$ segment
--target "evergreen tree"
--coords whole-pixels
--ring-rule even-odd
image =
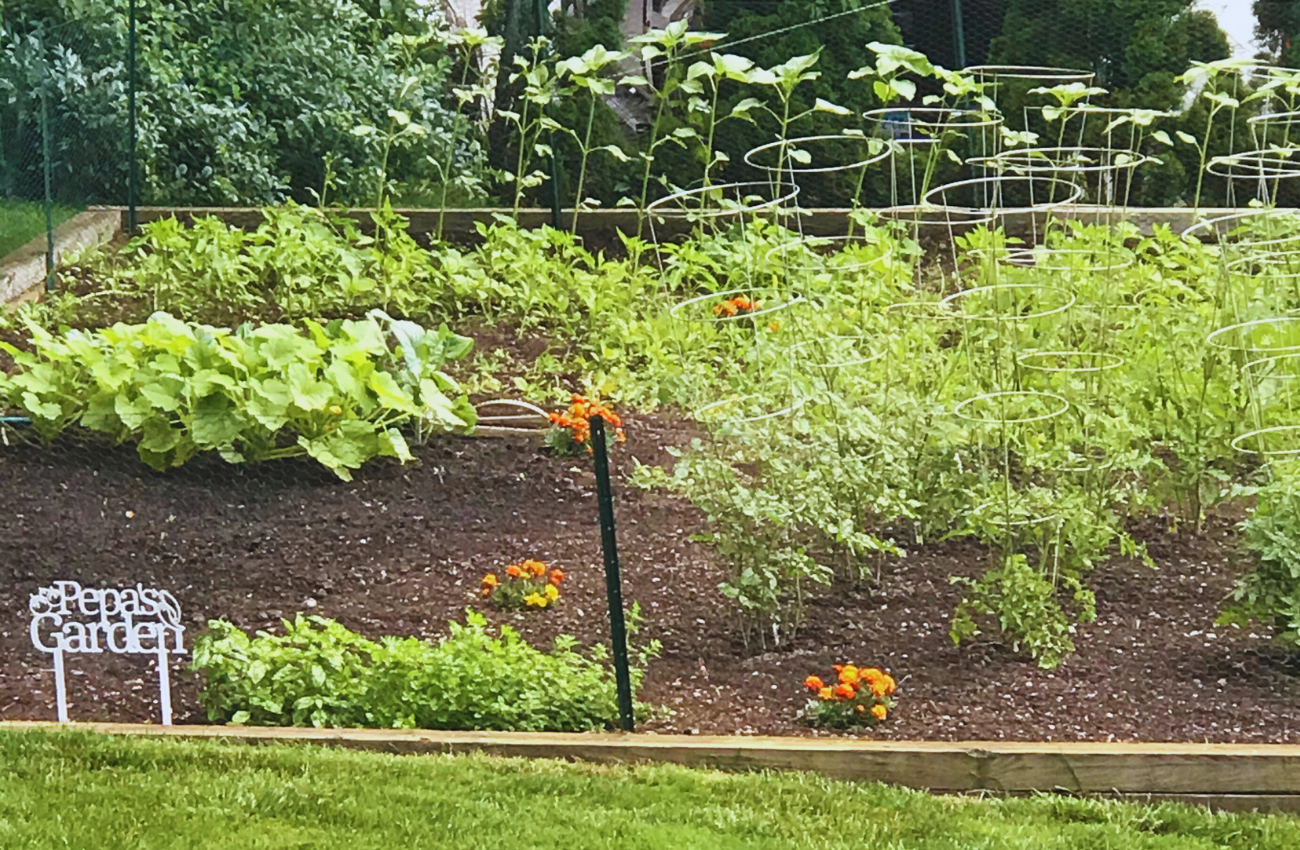
[[[1277,64],[1292,67],[1300,65],[1300,33],[1300,0],[1254,0],[1253,9],[1256,19],[1255,35],[1265,56]]]

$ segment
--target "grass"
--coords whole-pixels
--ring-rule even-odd
[[[46,224],[43,204],[36,202],[9,200],[0,200],[0,258],[45,232]],[[53,219],[56,227],[79,212],[74,208],[55,205],[53,212]]]
[[[318,748],[116,738],[79,733],[0,732],[0,847],[147,848],[349,848],[564,848],[759,850],[806,847],[887,850],[1196,850],[1227,847],[1266,850],[1300,847],[1300,821],[1278,816],[1216,814],[1172,804],[1146,806],[1052,797],[1007,800],[936,797],[874,784],[848,784],[804,774],[732,775],[667,766],[613,768],[471,756],[395,756]]]

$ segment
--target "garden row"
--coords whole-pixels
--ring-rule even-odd
[[[250,233],[203,219],[190,228],[160,220],[126,246],[88,256],[64,274],[61,292],[6,319],[9,357],[0,386],[8,412],[31,420],[3,425],[9,444],[34,440],[57,452],[72,438],[128,443],[155,469],[169,469],[209,452],[235,465],[275,465],[302,454],[346,478],[377,454],[409,462],[433,436],[472,428],[470,397],[504,393],[551,407],[577,391],[631,409],[671,408],[692,419],[663,457],[625,469],[632,485],[674,492],[698,509],[737,634],[747,646],[789,649],[810,624],[826,588],[882,595],[903,572],[903,555],[944,539],[966,536],[979,546],[981,572],[955,571],[957,603],[945,631],[960,643],[988,634],[1050,669],[1076,649],[1075,636],[1101,614],[1092,571],[1118,555],[1155,562],[1142,540],[1153,517],[1194,536],[1216,508],[1254,494],[1259,506],[1242,527],[1256,567],[1238,586],[1227,616],[1241,625],[1257,617],[1291,643],[1298,624],[1292,575],[1298,483],[1288,462],[1300,420],[1292,385],[1300,344],[1289,246],[1300,243],[1300,221],[1282,212],[1246,214],[1230,239],[1212,246],[1159,229],[1154,236],[1058,221],[1037,247],[1021,248],[997,231],[973,228],[956,240],[952,265],[926,260],[911,228],[861,218],[856,236],[827,242],[801,238],[759,217],[716,221],[680,243],[655,244],[627,236],[620,254],[593,254],[559,230],[522,231],[506,221],[484,228],[478,248],[420,247],[384,212],[372,237],[318,209],[291,207],[268,209],[266,223]],[[322,675],[310,654],[282,664],[293,687],[268,700],[283,720],[321,710],[299,689]],[[537,341],[476,352],[442,322],[479,336]],[[220,717],[255,717],[249,694],[225,700]],[[387,664],[351,635],[345,640],[378,672]],[[375,692],[405,693],[379,672]],[[302,625],[299,644],[315,647],[313,629]],[[255,654],[243,648],[232,656],[250,668]],[[350,665],[330,663],[343,682]]]

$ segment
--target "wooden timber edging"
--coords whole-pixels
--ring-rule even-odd
[[[47,235],[44,233],[0,259],[0,305],[38,298],[43,291],[47,273],[46,255],[48,251]],[[121,214],[116,210],[94,208],[77,214],[54,230],[54,262],[57,267],[65,256],[111,240],[122,227]]]
[[[161,725],[12,721],[0,723],[0,730],[78,730],[114,735],[135,735],[250,743],[324,744],[356,749],[413,754],[478,752],[496,756],[574,760],[607,764],[664,763],[731,771],[778,770],[809,771],[839,780],[876,781],[938,793],[1020,795],[1040,792],[1106,796],[1140,800],[1164,799],[1209,805],[1219,809],[1300,811],[1300,746],[1219,744],[882,741],[850,738],[462,732],[448,731]]]
[[[1169,225],[1177,234],[1191,226],[1197,217],[1191,208],[1120,208],[1085,205],[1067,205],[1053,208],[1049,213],[1009,213],[998,218],[1011,236],[1027,237],[1042,229],[1049,217],[1055,220],[1076,220],[1089,224],[1131,222],[1148,236],[1156,225]],[[631,209],[596,209],[580,213],[577,234],[597,242],[609,242],[619,232],[651,239],[651,226],[657,238],[679,236],[691,230],[695,224],[684,216],[641,216]],[[511,217],[510,209],[488,208],[458,209],[400,209],[396,211],[408,220],[411,234],[425,235],[437,232],[441,215],[443,236],[456,240],[476,240],[478,224],[491,224],[499,216]],[[233,226],[252,230],[264,220],[260,208],[182,207],[141,207],[136,211],[140,223],[172,217],[188,222],[207,216],[218,217]],[[785,212],[780,216],[783,224],[808,236],[834,236],[846,234],[852,210],[845,208],[820,208]],[[523,229],[536,228],[553,223],[551,210],[528,208],[520,210],[516,218]],[[371,223],[372,209],[346,209],[333,212],[357,221],[364,227]],[[1233,208],[1202,208],[1198,214],[1202,220],[1249,212]],[[941,216],[929,212],[936,233],[944,230]],[[562,210],[561,219],[567,230],[572,218],[573,210]],[[117,212],[125,222],[126,208],[104,207]],[[955,224],[957,230],[969,229],[969,225]],[[908,214],[908,208],[899,208],[898,215]]]

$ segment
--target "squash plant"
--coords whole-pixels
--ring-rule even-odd
[[[442,327],[433,331],[374,312],[361,321],[339,320],[326,324],[242,326],[234,331],[184,322],[166,313],[156,313],[141,325],[118,324],[98,331],[63,329],[56,333],[31,325],[31,351],[0,343],[17,365],[13,375],[0,375],[0,405],[30,415],[34,434],[47,443],[74,426],[136,444],[141,460],[156,470],[179,466],[201,452],[214,451],[233,464],[308,455],[345,480],[366,461],[380,455],[408,461],[412,456],[401,426],[414,424],[417,435],[471,429],[476,419],[467,398],[440,368],[468,353],[472,342]],[[390,348],[389,330],[397,341]]]

